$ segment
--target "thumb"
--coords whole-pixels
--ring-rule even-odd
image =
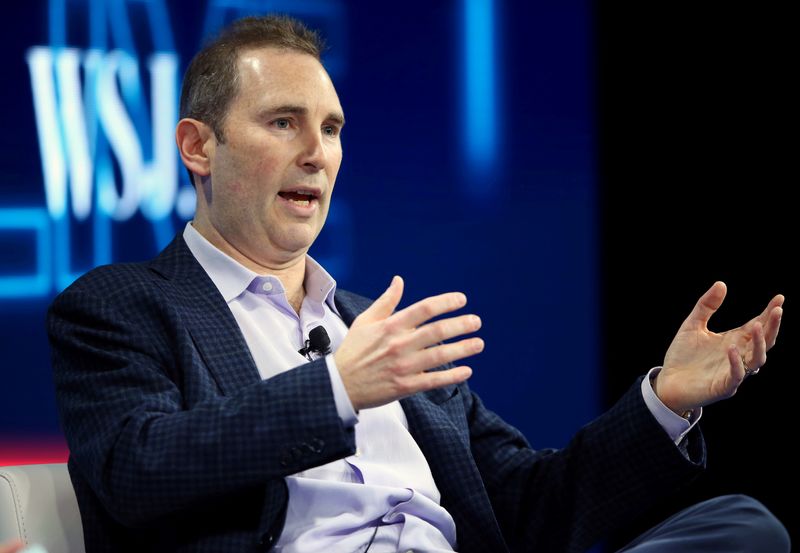
[[[684,323],[684,326],[699,327],[705,329],[711,317],[721,305],[726,295],[727,289],[725,283],[721,281],[717,281],[700,298]]]
[[[372,322],[385,319],[392,315],[401,300],[404,288],[404,284],[403,279],[399,276],[395,275],[386,291],[367,309],[357,318],[367,322]]]

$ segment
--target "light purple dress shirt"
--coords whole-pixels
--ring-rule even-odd
[[[369,553],[391,553],[411,551],[448,552],[457,550],[456,529],[452,517],[440,504],[440,494],[424,456],[409,432],[404,412],[397,401],[378,408],[361,410],[357,417],[347,394],[331,353],[326,360],[338,414],[345,426],[355,427],[357,449],[355,455],[286,477],[289,493],[286,520],[282,534],[274,550],[280,553],[305,553],[341,551],[363,551],[369,543]],[[304,285],[306,293],[299,314],[289,305],[282,283],[277,277],[258,275],[216,248],[188,223],[182,234],[190,250],[222,294],[242,332],[261,376],[266,379],[308,362],[298,351],[304,344],[310,330],[322,324],[331,339],[331,351],[336,351],[348,331],[334,304],[335,280],[315,261],[307,255]],[[670,411],[653,392],[649,377],[642,381],[642,392],[646,405],[677,445],[699,418],[699,411],[689,421]]]

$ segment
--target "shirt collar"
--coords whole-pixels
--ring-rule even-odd
[[[264,279],[252,270],[248,269],[212,244],[204,237],[188,222],[183,233],[183,237],[191,252],[212,280],[222,295],[225,301],[229,303],[239,297],[256,279]],[[306,254],[304,285],[307,297],[320,303],[327,303],[333,312],[339,315],[334,300],[336,288],[336,282],[330,274],[315,260],[310,256]]]
[[[305,275],[304,284],[305,290],[307,297],[320,303],[327,303],[328,305],[335,314],[339,315],[338,309],[336,308],[334,299],[337,284],[331,275],[315,260],[310,255],[306,255]]]

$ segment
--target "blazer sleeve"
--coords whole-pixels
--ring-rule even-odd
[[[126,526],[145,526],[159,522],[159,518],[197,508],[207,508],[218,498],[270,483],[281,483],[285,476],[352,454],[355,449],[354,431],[344,427],[338,417],[324,360],[308,363],[267,380],[254,379],[238,386],[234,393],[223,393],[181,322],[179,314],[164,301],[158,287],[146,282],[120,284],[118,292],[101,294],[91,276],[75,283],[55,300],[48,313],[48,329],[59,413],[74,465],[111,516]]]
[[[479,398],[467,390],[462,395],[469,424],[471,449],[503,534],[512,551],[552,551],[575,552],[585,551],[599,540],[624,527],[692,481],[701,473],[705,463],[705,446],[698,427],[687,435],[686,447],[682,450],[677,447],[646,408],[638,381],[611,409],[580,430],[564,449],[532,449],[521,433],[484,407]]]

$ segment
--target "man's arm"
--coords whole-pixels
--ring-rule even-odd
[[[685,457],[647,409],[637,381],[611,409],[577,432],[564,449],[532,449],[520,432],[503,421],[463,385],[461,394],[469,424],[472,452],[504,535],[511,549],[521,551],[533,549],[546,551],[581,552],[631,522],[651,508],[688,485],[701,473],[705,465],[705,448],[699,429],[694,429],[685,437],[689,458]]]
[[[505,536],[518,548],[534,543],[546,550],[583,551],[598,539],[632,520],[691,480],[705,464],[705,452],[699,429],[695,428],[686,435],[686,457],[675,446],[647,408],[638,382],[613,408],[578,432],[563,450],[532,451],[523,438],[481,405],[477,397],[462,392],[469,419],[473,451]],[[760,314],[741,327],[719,334],[708,331],[707,321],[721,304],[725,294],[725,284],[716,283],[701,298],[678,332],[667,353],[656,391],[665,403],[676,413],[694,409],[733,395],[746,376],[746,368],[757,369],[766,361],[766,353],[775,343],[782,314],[783,295],[774,297]]]
[[[109,513],[128,526],[146,525],[160,517],[201,505],[219,496],[266,484],[288,475],[352,454],[355,449],[353,428],[344,428],[337,414],[325,360],[314,361],[265,381],[256,380],[224,396],[176,311],[163,303],[152,283],[138,284],[140,290],[121,290],[115,298],[100,297],[90,291],[92,282],[80,281],[56,299],[48,315],[48,330],[53,352],[53,364],[59,410],[73,460]]]

